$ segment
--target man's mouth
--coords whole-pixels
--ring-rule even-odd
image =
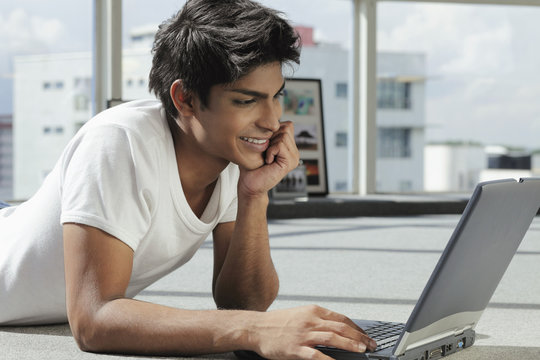
[[[246,137],[241,136],[240,139],[247,142],[257,144],[263,144],[267,142],[269,140],[265,139],[258,139]]]

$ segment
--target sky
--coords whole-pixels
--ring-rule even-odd
[[[485,5],[432,4],[384,1],[378,4],[378,51],[423,53],[426,57],[426,137],[428,141],[471,141],[540,150],[540,103],[537,99],[540,92],[540,49],[537,45],[538,22],[540,7],[520,7]],[[89,51],[92,46],[92,0],[0,0],[0,114],[12,112],[12,98],[13,56],[17,55],[80,51]],[[293,23],[315,27],[315,40],[322,42],[335,42],[349,49],[352,20],[352,6],[349,0],[332,0],[332,6],[328,6],[328,0],[261,0],[264,4],[283,11]],[[123,0],[124,33],[135,26],[159,23],[177,11],[183,5],[183,0]]]

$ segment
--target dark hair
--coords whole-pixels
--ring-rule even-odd
[[[282,64],[293,62],[299,64],[300,50],[300,38],[288,22],[282,18],[282,13],[250,0],[189,0],[175,16],[161,24],[154,40],[152,66],[149,77],[149,88],[161,101],[168,115],[175,118],[178,114],[170,96],[170,87],[175,80],[182,79],[184,91],[197,95],[204,107],[208,105],[208,96],[211,86],[234,82],[258,66],[277,61]]]

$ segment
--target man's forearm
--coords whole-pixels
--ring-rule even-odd
[[[70,323],[74,335],[82,350],[94,352],[152,355],[191,355],[226,352],[241,349],[251,349],[250,337],[248,331],[253,325],[253,321],[257,321],[258,313],[245,311],[206,310],[202,311],[182,310],[130,299],[117,299],[109,302],[100,307],[98,311],[89,317]]]
[[[264,311],[268,308],[278,294],[279,282],[270,254],[266,213],[269,200],[265,194],[258,197],[239,196],[238,205],[238,212],[236,224],[225,260],[215,285],[214,296],[219,307],[226,308],[247,309]]]

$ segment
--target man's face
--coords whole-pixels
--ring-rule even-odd
[[[194,99],[195,118],[191,128],[201,151],[214,158],[237,164],[241,167],[248,169],[256,169],[264,164],[264,153],[268,147],[272,135],[279,129],[282,110],[279,99],[282,93],[284,82],[280,62],[274,62],[269,64],[258,67],[234,83],[214,86],[210,89],[207,108],[201,105],[199,98]]]

